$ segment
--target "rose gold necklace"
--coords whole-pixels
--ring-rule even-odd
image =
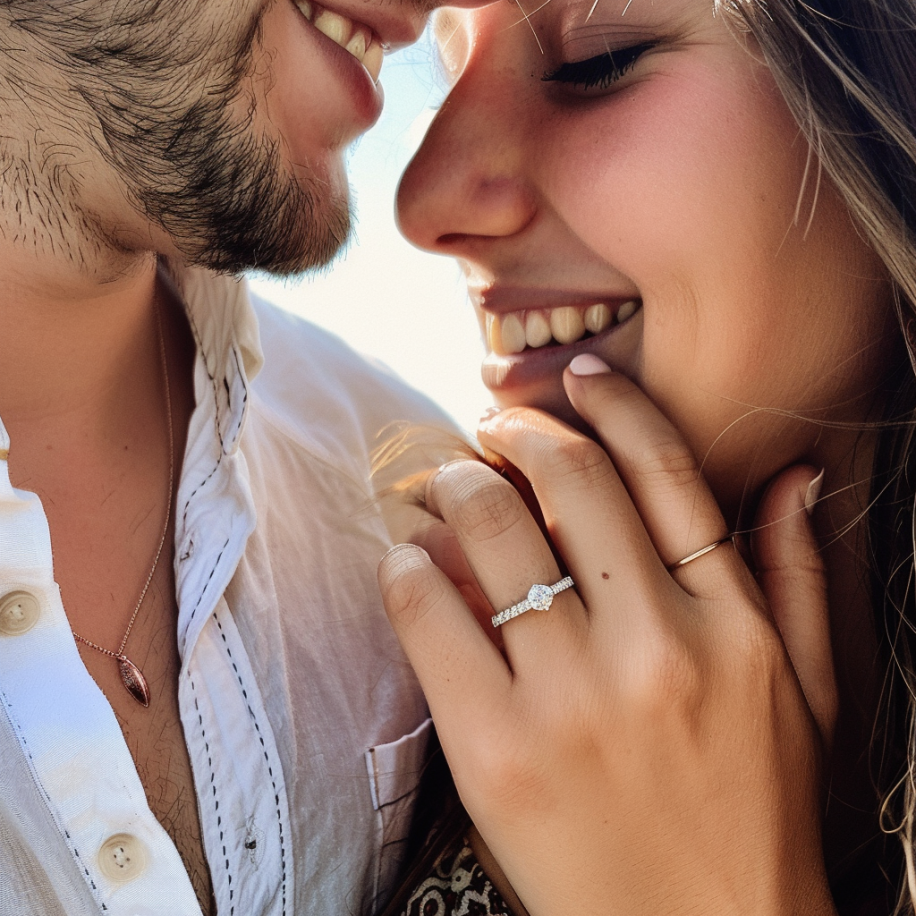
[[[157,329],[167,408],[169,455],[169,483],[166,516],[154,560],[117,651],[112,651],[97,644],[72,631],[74,638],[79,642],[117,661],[120,675],[123,684],[132,697],[144,707],[148,707],[151,698],[148,682],[139,667],[124,654],[125,649],[133,627],[152,581],[165,545],[170,521],[174,484],[174,441],[169,378],[161,316],[157,308]]]

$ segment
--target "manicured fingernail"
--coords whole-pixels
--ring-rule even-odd
[[[824,469],[811,481],[806,491],[804,502],[807,513],[810,517],[813,513],[821,492],[824,480]]]
[[[572,374],[580,377],[603,374],[607,374],[612,371],[608,365],[598,357],[592,354],[580,354],[573,359],[569,365],[569,368]]]

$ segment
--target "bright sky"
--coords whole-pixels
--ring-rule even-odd
[[[452,260],[419,252],[402,239],[394,225],[393,204],[398,178],[409,160],[444,93],[428,36],[418,45],[387,58],[380,76],[387,100],[381,120],[351,153],[350,169],[357,214],[356,236],[342,259],[322,275],[287,284],[256,276],[251,284],[261,295],[343,337],[356,349],[383,361],[411,384],[430,395],[467,429],[475,430],[478,418],[493,401],[478,378],[483,349],[458,269]]]

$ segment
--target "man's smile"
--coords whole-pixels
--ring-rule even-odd
[[[368,26],[307,0],[295,0],[295,4],[302,15],[319,31],[334,42],[345,49],[365,67],[373,82],[377,82],[381,68],[385,49],[381,40]]]

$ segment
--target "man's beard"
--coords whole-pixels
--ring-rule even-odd
[[[89,133],[101,159],[118,177],[138,210],[166,230],[187,262],[228,273],[256,269],[284,275],[327,264],[347,239],[351,225],[347,201],[340,195],[331,200],[328,187],[293,174],[280,153],[279,142],[258,129],[250,87],[264,6],[254,10],[252,0],[236,0],[234,7],[181,0],[134,0],[130,4],[99,0],[74,17],[72,4],[61,0],[15,0],[6,11],[10,24],[37,39],[53,66],[59,68],[95,120]]]
[[[187,261],[226,273],[254,269],[285,275],[328,264],[346,241],[350,230],[350,216],[346,199],[329,199],[329,190],[294,177],[283,162],[277,142],[254,134],[249,125],[232,120],[230,113],[213,105],[190,111],[182,124],[168,124],[168,155],[154,157],[173,170],[168,182],[158,183],[124,171],[133,169],[123,161],[117,165],[128,187],[133,187],[142,212],[167,231]]]

